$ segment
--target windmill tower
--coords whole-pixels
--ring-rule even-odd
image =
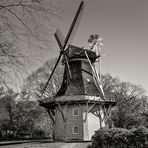
[[[53,134],[54,140],[71,141],[87,141],[91,140],[91,136],[93,135],[95,131],[102,127],[106,126],[105,120],[112,105],[114,105],[114,102],[106,99],[104,95],[100,79],[99,78],[97,72],[95,68],[95,62],[100,56],[97,55],[96,52],[90,49],[86,49],[74,46],[69,44],[74,31],[76,30],[77,24],[82,12],[84,6],[84,2],[82,1],[78,9],[68,33],[65,39],[58,28],[55,34],[55,37],[60,48],[60,53],[56,63],[47,82],[43,91],[43,94],[46,89],[49,82],[62,56],[63,58],[62,62],[65,66],[62,85],[55,97],[44,104],[41,100],[40,105],[46,108],[52,121]]]

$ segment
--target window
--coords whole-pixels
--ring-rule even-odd
[[[87,77],[87,82],[90,83],[90,79],[88,78]]]
[[[73,129],[73,134],[78,134],[78,127],[74,126],[76,127],[73,127],[72,131]]]
[[[78,116],[78,110],[79,109],[75,108],[73,110],[73,116]]]

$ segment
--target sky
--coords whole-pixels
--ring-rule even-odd
[[[102,52],[102,74],[109,73],[115,77],[119,77],[121,81],[125,81],[130,82],[137,85],[141,85],[146,90],[148,95],[148,68],[147,70],[148,61],[147,56],[148,58],[148,1],[146,0],[84,0],[85,5],[80,25],[73,41],[72,44],[78,46],[88,48],[88,44],[87,42],[89,35],[98,33],[103,39],[103,44],[104,44]],[[59,6],[65,11],[63,15],[61,20],[55,20],[55,27],[59,27],[66,36],[67,32],[77,9],[80,3],[80,0],[59,0]],[[54,41],[53,50],[50,52],[49,59],[54,56],[58,56],[59,49]]]

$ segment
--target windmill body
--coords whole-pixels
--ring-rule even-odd
[[[86,56],[84,50],[86,52],[92,64],[93,64],[97,57],[95,52],[85,49],[73,46],[69,46],[66,52],[71,73],[71,77],[70,77],[68,68],[65,65],[65,70],[64,72],[62,85],[54,99],[49,101],[45,104],[40,104],[46,108],[52,120],[54,140],[71,141],[75,140],[82,141],[82,140],[87,141],[91,140],[91,137],[98,128],[107,126],[105,121],[107,116],[108,109],[115,103],[109,100],[104,100],[102,95],[96,86],[91,66]]]
[[[59,57],[55,66],[48,80],[47,84],[44,89],[44,92],[48,84],[62,55],[63,57],[63,62],[65,66],[64,70],[63,81],[61,87],[54,98],[45,103],[41,102],[40,101],[40,105],[46,108],[48,112],[52,122],[53,140],[72,141],[87,141],[91,140],[91,136],[95,133],[93,132],[99,129],[99,128],[107,126],[106,121],[110,108],[114,105],[114,101],[105,98],[102,88],[101,83],[96,72],[95,62],[98,58],[98,55],[94,51],[70,45],[67,46],[69,39],[74,28],[78,18],[83,6],[84,2],[81,3],[75,17],[69,32],[65,40],[65,42],[61,42],[58,33],[55,33],[55,36],[61,50]]]

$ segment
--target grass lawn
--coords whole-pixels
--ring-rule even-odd
[[[87,148],[87,144],[88,145],[90,144],[90,142],[80,143],[66,143],[62,142],[48,143],[34,142],[30,143],[28,143],[20,144],[10,145],[0,146],[0,148]]]

